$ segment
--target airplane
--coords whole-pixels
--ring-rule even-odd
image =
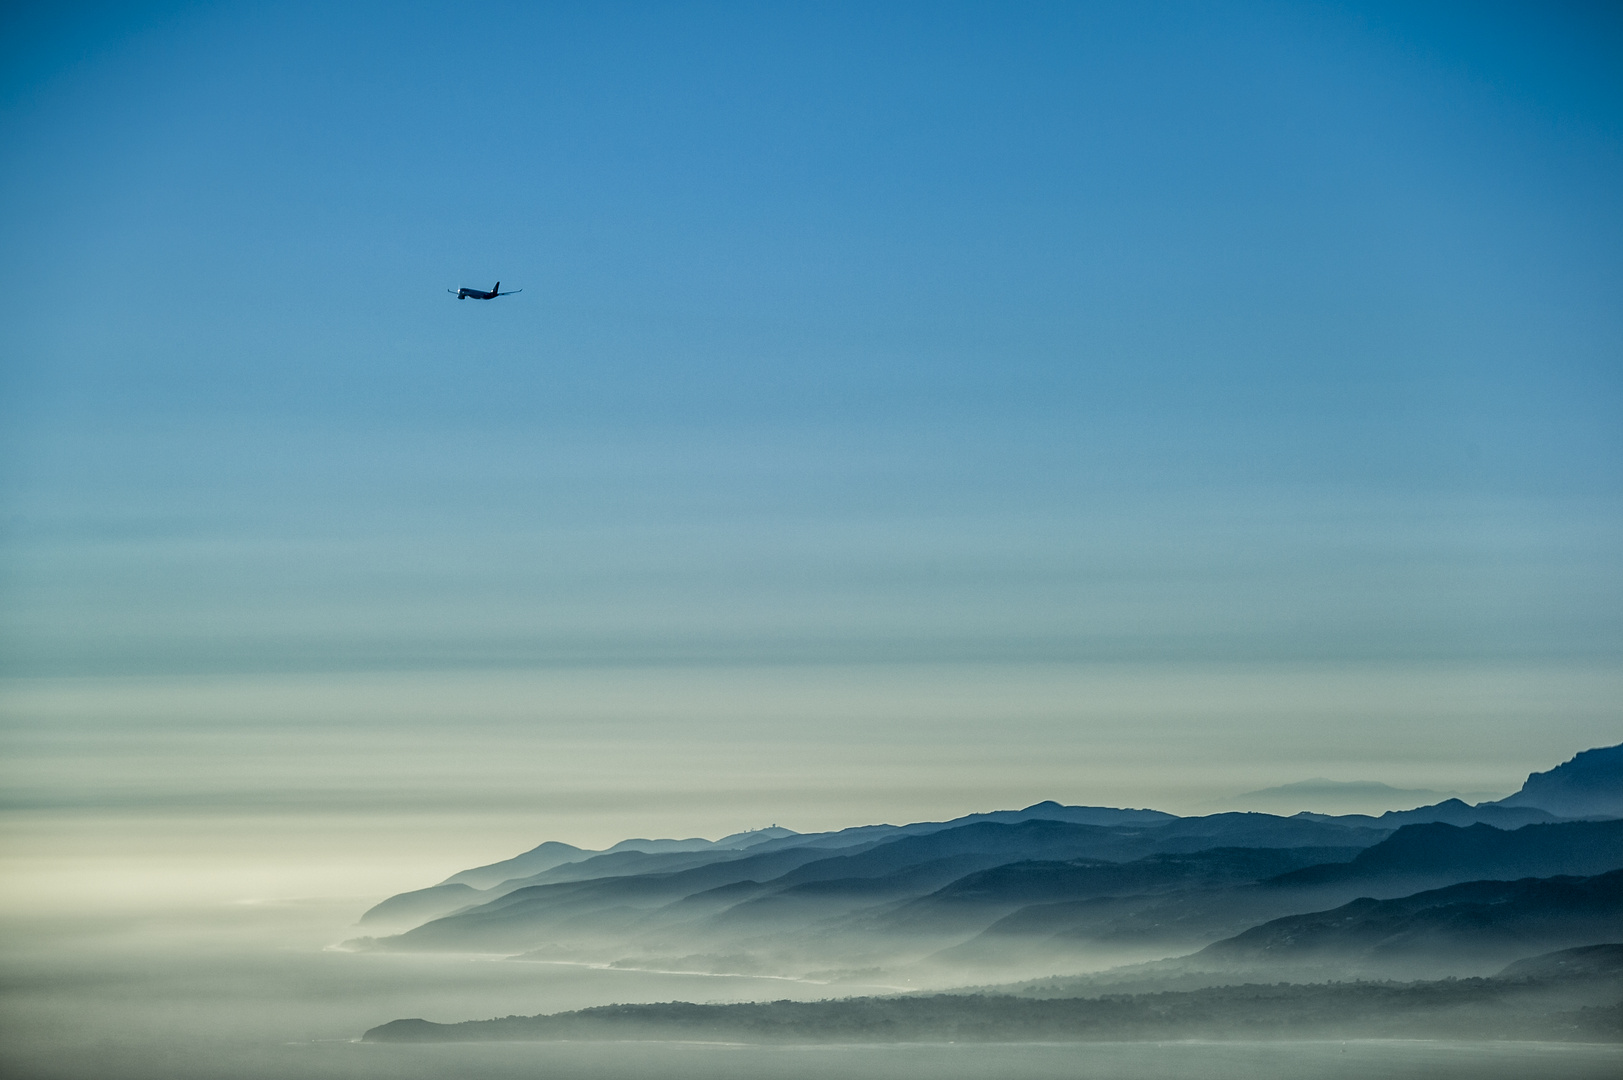
[[[484,300],[490,300],[499,296],[512,295],[523,291],[522,289],[505,292],[500,292],[500,283],[499,280],[492,289],[487,291],[466,287],[447,291],[456,295],[459,300],[469,298]]]

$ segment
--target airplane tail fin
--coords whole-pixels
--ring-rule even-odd
[[[500,290],[500,282],[498,281],[495,285],[492,290],[492,295],[499,294]]]

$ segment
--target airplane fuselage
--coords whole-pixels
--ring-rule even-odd
[[[501,292],[499,280],[492,289],[487,291],[469,287],[462,287],[456,290],[446,290],[455,293],[456,298],[460,300],[469,298],[483,300],[490,300],[503,296],[511,295],[524,290],[512,290],[506,293]]]

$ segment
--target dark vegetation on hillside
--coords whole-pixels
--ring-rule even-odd
[[[711,1040],[747,1042],[1123,1041],[1183,1038],[1268,1038],[1398,1037],[1623,1041],[1623,945],[1609,945],[1610,955],[1565,973],[1550,959],[1490,978],[1399,983],[1371,982],[1224,986],[1193,991],[1078,998],[1035,999],[1005,995],[978,994],[848,998],[843,1000],[705,1005],[681,1002],[607,1006],[553,1015],[443,1024],[418,1019],[394,1021],[366,1032],[364,1039],[379,1042],[517,1041],[575,1039]]]
[[[1466,953],[1490,961],[1504,962],[1538,948],[1552,948],[1623,936],[1623,869],[1602,875],[1471,882],[1391,900],[1360,899],[1332,910],[1286,917],[1262,925],[1203,949],[1198,958],[1226,961],[1309,962],[1328,959],[1346,966],[1379,962],[1420,968],[1441,955]]]

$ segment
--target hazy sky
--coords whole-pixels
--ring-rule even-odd
[[[12,761],[17,805],[101,806],[115,773],[178,816],[204,798],[441,811],[496,806],[531,834],[571,806],[572,839],[612,840],[591,799],[642,790],[645,826],[729,831],[790,802],[797,828],[1049,797],[1168,804],[1317,776],[1499,790],[1623,729],[1623,72],[1623,19],[1610,4],[204,4],[12,6],[0,18],[0,511],[0,658]],[[710,808],[690,813],[655,778],[675,760]],[[444,289],[496,282],[524,293],[492,303],[455,302]],[[509,773],[545,758],[532,787]]]

